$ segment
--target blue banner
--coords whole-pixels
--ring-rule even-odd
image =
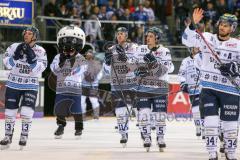
[[[33,0],[0,0],[0,26],[16,26],[20,27],[24,26],[28,26],[32,25],[34,13],[34,4]]]

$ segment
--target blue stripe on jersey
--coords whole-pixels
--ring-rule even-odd
[[[104,71],[106,74],[110,74],[110,71],[104,67]]]
[[[38,89],[38,85],[32,84],[19,84],[8,81],[7,81],[6,85],[13,88],[20,89],[26,89],[37,90]]]
[[[36,63],[30,64],[30,68],[33,69],[36,67],[37,63],[38,62],[34,62]]]
[[[212,88],[217,90],[221,90],[221,91],[230,93],[239,94],[239,91],[234,87],[224,85],[220,84],[212,83],[214,82],[201,81],[200,83],[204,89],[204,87]]]
[[[15,64],[12,57],[10,58],[9,59],[9,64],[13,67]]]
[[[189,94],[192,95],[196,95],[200,93],[200,90],[198,89],[197,88],[194,92],[194,89],[193,89],[189,91]]]
[[[188,38],[188,37],[187,33],[184,32],[182,36],[186,41]]]

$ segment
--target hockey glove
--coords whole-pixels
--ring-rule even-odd
[[[23,59],[23,53],[24,55],[23,49],[23,45],[24,47],[25,43],[22,43],[18,45],[14,53],[13,58],[15,60]]]
[[[237,78],[235,77],[240,76],[240,65],[238,63],[234,62],[229,62],[231,63],[226,63],[221,65],[219,68],[220,71],[223,76]]]
[[[92,74],[88,72],[84,72],[84,77],[86,81],[90,83],[94,82],[94,78],[95,80],[94,76],[90,75]]]
[[[67,56],[65,54],[61,53],[60,56],[59,60],[59,64],[58,64],[61,69],[65,63],[65,62],[67,58]]]
[[[116,45],[116,51],[118,54],[118,61],[125,62],[127,61],[127,57],[125,51],[123,47],[119,45]]]
[[[35,52],[33,51],[31,47],[27,44],[23,46],[23,50],[26,55],[27,61],[29,64],[33,64],[36,63],[37,59]]]
[[[138,67],[137,70],[136,68],[134,72],[135,76],[144,77],[146,77],[148,74],[148,69],[146,67],[142,66]]]
[[[110,50],[107,50],[105,53],[105,64],[109,66],[111,65],[112,61],[113,54],[112,53]]]
[[[181,91],[185,93],[189,93],[188,86],[189,85],[183,82],[180,84]]]
[[[157,61],[153,54],[149,53],[145,55],[144,54],[143,60],[145,60],[143,61],[147,63],[149,69],[152,69],[157,67]]]

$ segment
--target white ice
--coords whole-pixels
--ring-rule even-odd
[[[156,137],[154,132],[152,135],[153,143],[149,153],[147,153],[143,146],[139,131],[135,125],[136,121],[131,121],[130,123],[129,140],[126,148],[123,148],[119,142],[120,136],[114,128],[116,122],[116,118],[101,118],[97,123],[93,120],[87,121],[84,124],[84,130],[81,139],[76,140],[74,136],[74,123],[69,121],[62,139],[55,139],[53,134],[57,126],[53,117],[52,118],[34,119],[31,130],[27,146],[23,151],[19,151],[18,141],[20,134],[20,127],[21,121],[17,120],[14,133],[13,142],[8,150],[4,150],[0,151],[0,160],[76,160],[207,160],[208,158],[204,145],[205,145],[203,140],[199,139],[195,136],[195,129],[192,121],[188,120],[187,122],[180,120],[179,122],[173,121],[167,123],[167,128],[166,141],[167,147],[163,153],[158,151],[158,148],[156,144]],[[4,138],[4,120],[0,120],[0,138]],[[239,158],[239,151],[238,156]]]

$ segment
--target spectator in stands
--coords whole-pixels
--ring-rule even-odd
[[[114,7],[114,0],[109,0],[108,3],[107,8],[107,12],[111,12],[109,11],[113,12],[116,12],[117,9]]]
[[[116,31],[118,27],[120,27],[121,24],[115,23],[107,23],[104,28],[104,36],[106,41],[113,41],[115,38],[115,31]],[[111,19],[109,20],[113,21],[117,21],[118,20],[116,14],[112,14]]]
[[[50,0],[50,2],[49,3],[45,5],[44,10],[44,15],[47,16],[55,17],[57,15],[58,9],[56,4],[56,0]]]
[[[131,14],[129,9],[127,8],[124,9],[124,14],[118,18],[120,19],[118,20],[125,21],[133,21],[133,16]],[[130,33],[131,31],[132,26],[133,28],[132,24],[123,24],[120,26],[127,28]]]
[[[202,7],[205,11],[207,8],[207,6],[208,2],[212,2],[214,6],[216,5],[216,1],[212,0],[203,0],[203,2],[201,4],[201,9]]]
[[[67,8],[65,3],[62,3],[61,5],[60,3],[59,10],[56,16],[59,17],[66,18],[70,18],[69,11]],[[65,21],[61,20],[62,21],[58,21],[63,25],[67,25],[71,23],[69,21]]]
[[[240,9],[240,0],[237,0],[235,3],[234,9],[236,10]]]
[[[98,0],[98,6],[100,6],[105,5],[105,7],[108,3],[108,0]]]
[[[100,13],[99,11],[98,18],[101,20],[107,20],[106,11],[107,8],[106,5],[102,5],[100,8]]]
[[[153,22],[155,19],[155,15],[153,10],[150,5],[151,5],[151,1],[149,0],[145,0],[144,3],[144,10],[147,14],[148,18],[149,21]]]
[[[228,13],[229,12],[227,4],[225,0],[219,0],[217,1],[216,2],[216,8],[217,14],[217,18],[218,20],[219,16],[223,15],[224,13]]]
[[[238,24],[240,24],[240,9],[236,10],[235,9],[234,14],[237,16],[238,20]],[[239,27],[235,30],[238,32],[234,33],[239,35],[240,32],[239,31],[240,27],[238,26]]]
[[[69,1],[67,4],[67,8],[73,9],[74,7],[76,11],[73,12],[75,12],[77,13],[75,14],[80,16],[81,10],[81,5],[80,0],[71,0],[73,1]]]
[[[119,16],[119,20],[125,21],[129,21],[133,20],[133,18],[131,14],[129,9],[128,8],[124,8],[124,12],[122,16]]]
[[[134,0],[127,0],[126,4],[125,2],[125,7],[129,9],[131,14],[135,12],[135,9]]]
[[[56,0],[50,0],[50,2],[44,6],[44,16],[56,17],[58,13],[58,8],[56,4]],[[54,20],[46,20],[46,39],[49,40],[56,40],[56,29],[54,24]]]
[[[83,6],[82,4],[81,7],[81,12],[82,10],[81,14],[82,16],[81,17],[85,18],[83,19],[87,19],[91,16],[91,12],[93,5],[93,3],[89,0],[84,0]]]
[[[78,22],[74,21],[70,24],[72,24],[77,25],[75,26],[81,27],[81,22],[80,21],[81,19],[79,14],[78,13],[78,8],[74,7],[70,8],[69,9],[69,18],[71,18],[75,20],[80,20]]]
[[[205,23],[205,32],[208,32],[213,33],[214,29],[213,25],[211,20],[206,20]]]
[[[233,13],[236,0],[227,0],[227,10],[231,13]]]
[[[214,23],[216,23],[217,19],[217,12],[215,8],[213,3],[212,2],[208,2],[207,5],[207,7],[204,13],[204,17],[206,20],[210,20]]]
[[[59,10],[59,11],[56,16],[59,17],[68,18],[69,16],[68,11],[69,11],[66,6],[66,4],[62,3],[61,5],[60,3]]]
[[[121,17],[124,13],[124,8],[128,8],[123,6],[126,6],[123,4],[122,3],[118,9],[117,7],[116,13],[118,17]]]
[[[157,18],[162,22],[160,23],[166,24],[167,22],[166,18],[166,14],[167,0],[154,0],[155,6],[155,14]]]
[[[147,22],[148,20],[148,16],[146,11],[144,11],[143,4],[141,3],[139,3],[138,8],[138,10],[134,12],[134,15],[133,13],[134,16],[133,15],[135,22],[136,21],[142,21]]]
[[[103,40],[102,33],[101,34],[101,29],[97,20],[97,16],[95,15],[91,15],[90,18],[90,20],[96,20],[94,21],[88,21],[84,24],[84,28],[86,36],[86,40],[87,39],[89,43],[95,43],[97,39],[102,40]]]
[[[144,35],[145,37],[144,32],[144,25],[138,25],[140,26],[136,26],[135,30],[134,35],[130,35],[133,37],[134,37],[133,42],[137,43],[138,44],[143,44],[144,42],[144,37],[145,39]]]
[[[95,4],[92,8],[92,14],[93,14],[97,16],[99,15],[100,11],[99,7],[96,5]]]
[[[70,18],[75,19],[80,19],[80,15],[78,11],[78,8],[76,7],[72,7],[71,11],[69,12],[70,16]]]
[[[177,0],[176,4],[175,5],[175,13],[176,17],[175,15],[176,25],[176,39],[177,37],[176,41],[179,43],[181,43],[181,37],[183,32],[185,28],[185,26],[184,22],[187,17],[188,17],[189,9],[184,5],[183,0]]]

